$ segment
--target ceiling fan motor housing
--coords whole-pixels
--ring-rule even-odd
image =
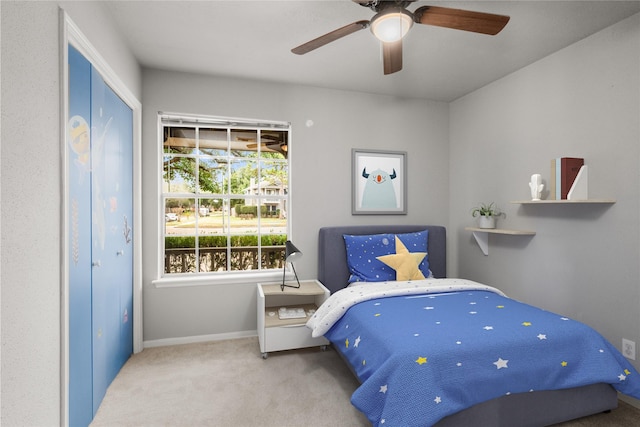
[[[363,0],[361,1],[357,0],[353,0],[362,6],[367,7],[376,12],[380,12],[387,9],[391,7],[396,8],[406,8],[410,4],[417,0]]]

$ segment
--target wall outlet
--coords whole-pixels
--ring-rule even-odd
[[[622,354],[627,358],[632,359],[630,360],[635,360],[636,354],[636,343],[633,341],[626,339],[622,338]]]

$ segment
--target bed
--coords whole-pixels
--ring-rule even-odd
[[[446,279],[446,229],[441,226],[417,225],[328,226],[319,230],[318,278],[331,292],[331,298],[320,307],[307,325],[315,334],[325,335],[361,383],[350,400],[375,426],[545,426],[617,408],[618,390],[640,399],[640,377],[619,352],[586,325],[509,299],[498,290],[485,285],[459,279]],[[561,378],[559,389],[552,389],[552,381],[558,374],[536,375],[544,380],[531,388],[519,371],[512,353],[503,358],[499,349],[493,349],[491,375],[515,372],[508,386],[499,382],[498,394],[487,379],[472,380],[467,371],[459,375],[456,370],[473,366],[474,361],[466,360],[453,364],[434,352],[434,347],[449,348],[455,352],[473,341],[476,346],[488,341],[478,330],[462,332],[449,327],[465,316],[474,320],[457,322],[462,328],[485,326],[484,332],[496,332],[489,324],[498,320],[475,320],[488,313],[502,316],[516,306],[528,311],[525,317],[540,314],[548,318],[533,321],[538,325],[544,321],[559,323],[595,334],[588,342],[600,340],[598,351],[614,361],[609,371],[596,359],[578,363],[572,359],[558,361],[562,375],[572,368],[571,381]],[[358,264],[353,261],[353,247],[347,255],[348,244],[364,245],[363,239],[386,234],[385,244],[401,235],[401,242],[396,241],[396,253],[409,252],[416,263],[421,258],[413,252],[427,253],[420,265],[425,280],[414,277],[407,280],[359,284]],[[415,325],[405,331],[394,322],[414,321],[419,318],[426,327],[416,333]],[[595,380],[585,374],[584,379],[578,366],[592,366],[591,370],[608,372]],[[428,316],[439,312],[452,314],[455,318],[429,323]],[[426,240],[426,248],[402,243],[415,237]],[[521,336],[528,322],[524,322],[506,334]],[[538,340],[546,345],[555,341],[538,332]],[[462,316],[456,304],[469,304]],[[522,354],[535,354],[531,348],[525,347]],[[621,371],[619,376],[610,381],[611,373]],[[364,354],[365,344],[371,342],[368,352]],[[509,343],[508,348],[515,348],[517,344]],[[396,336],[403,336],[402,341],[396,341]],[[433,380],[440,384],[422,383]],[[348,287],[350,279],[357,282]],[[392,322],[388,326],[378,321]],[[356,294],[354,298],[343,294]]]

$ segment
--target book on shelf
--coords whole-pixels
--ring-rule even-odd
[[[581,168],[584,164],[584,158],[572,158],[566,157],[561,159],[561,199],[567,199],[568,194]]]
[[[584,158],[563,157],[561,158],[556,158],[551,160],[551,175],[549,185],[550,199],[555,200],[566,200],[580,169],[584,164]]]
[[[580,169],[578,174],[574,181],[572,186],[568,193],[567,198],[569,200],[588,200],[588,165],[583,165]]]
[[[561,171],[562,158],[556,158],[554,163],[555,167],[555,200],[560,200],[562,199],[561,195],[561,191],[562,187],[561,188],[562,176],[562,169]]]

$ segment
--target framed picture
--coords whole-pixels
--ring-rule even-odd
[[[407,209],[407,156],[407,152],[358,149],[352,149],[352,215],[367,214],[407,214]]]

